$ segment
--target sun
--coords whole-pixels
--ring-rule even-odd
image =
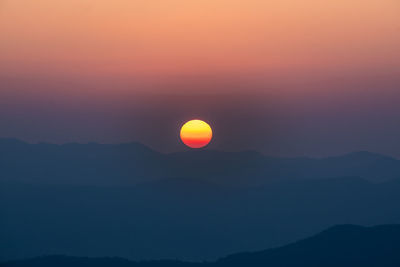
[[[207,145],[211,141],[212,137],[212,130],[209,124],[201,120],[195,119],[196,120],[191,120],[185,123],[182,127],[180,131],[180,137],[183,143],[189,147],[192,148],[201,148]]]

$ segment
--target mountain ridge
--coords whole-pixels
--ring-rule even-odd
[[[400,160],[386,156],[368,152],[356,152],[334,157],[320,158],[307,158],[303,157],[289,158],[270,157],[255,151],[229,152],[209,150],[205,150],[170,153],[161,153],[151,149],[141,143],[109,144],[88,143],[84,144],[72,143],[60,145],[43,143],[31,144],[15,139],[0,139],[0,169],[1,179],[13,181],[25,181],[43,183],[119,185],[132,185],[147,181],[153,181],[163,179],[167,177],[180,177],[202,179],[227,185],[238,186],[253,186],[260,185],[276,180],[314,179],[349,176],[358,176],[374,182],[380,182],[400,178]]]
[[[394,267],[400,265],[400,256],[398,252],[400,248],[400,225],[395,224],[389,225],[381,225],[369,227],[347,224],[349,225],[337,225],[329,228],[313,236],[283,246],[262,251],[238,253],[227,256],[213,262],[187,262],[176,260],[164,260],[136,262],[117,257],[90,258],[86,257],[75,257],[62,255],[44,256],[30,259],[9,261],[0,263],[1,267],[48,267],[52,266],[69,267],[93,266],[104,267],[179,267],[227,267],[245,266],[256,267],[260,266],[283,267],[315,267],[319,266],[336,267],[364,266],[375,267]]]
[[[203,148],[196,150],[191,149],[187,149],[179,151],[171,152],[161,152],[154,149],[138,141],[115,143],[88,142],[67,142],[63,143],[43,142],[28,142],[21,139],[10,137],[0,137],[0,145],[9,144],[39,145],[48,145],[58,147],[75,145],[88,146],[123,146],[127,145],[128,146],[132,145],[133,146],[144,147],[157,153],[162,154],[169,155],[191,153],[207,153],[212,152],[228,154],[246,153],[250,154],[259,155],[269,158],[294,159],[321,159],[343,157],[355,155],[363,155],[368,156],[368,155],[395,159],[396,160],[400,160],[392,156],[375,152],[364,150],[357,150],[341,154],[321,157],[303,156],[280,156],[266,155],[263,153],[256,150],[251,150],[247,149],[236,151],[229,151],[210,149]]]
[[[357,177],[341,177],[329,179],[305,180],[275,182],[261,187],[241,188],[226,187],[201,180],[182,178],[175,178],[131,186],[44,185],[38,184],[0,183],[0,209],[5,220],[0,220],[0,260],[39,255],[37,253],[56,254],[67,252],[77,255],[99,256],[114,255],[134,260],[172,258],[179,258],[183,260],[213,260],[219,256],[242,251],[251,251],[279,246],[316,233],[333,224],[342,224],[346,223],[368,225],[399,223],[400,180],[376,184]],[[36,245],[30,246],[25,243],[35,239]],[[20,244],[14,248],[8,244]]]

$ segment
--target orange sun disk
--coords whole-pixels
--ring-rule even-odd
[[[212,131],[210,125],[205,122],[201,120],[190,120],[183,125],[181,129],[180,134],[181,139],[184,144],[191,148],[201,148],[205,146],[211,141],[212,137]]]

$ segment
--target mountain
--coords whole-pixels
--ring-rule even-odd
[[[352,225],[340,225],[328,229],[316,235],[282,247],[256,252],[234,254],[214,262],[194,263],[175,261],[158,261],[134,262],[118,258],[85,258],[61,256],[52,256],[2,263],[1,267],[50,267],[54,266],[65,267],[106,267],[110,266],[115,267],[229,267],[256,267],[260,266],[277,267],[353,267],[357,266],[380,267],[395,267],[400,266],[400,225],[386,225],[371,227],[364,227]]]
[[[139,143],[132,143],[112,145],[106,144],[98,144],[94,143],[82,144],[73,143],[60,145],[42,143],[36,144],[30,144],[12,139],[0,139],[0,176],[3,181],[20,181],[36,183],[65,184],[110,185],[127,184],[131,184],[143,181],[147,181],[162,176],[162,170],[153,169],[151,165],[159,160],[160,154]]]
[[[268,266],[272,267],[285,266],[325,267],[348,266],[383,266],[388,267],[393,266],[400,266],[400,225],[388,225],[372,227],[368,228],[359,226],[349,225],[341,225],[329,229],[317,235],[283,247],[252,253],[243,253],[229,256],[216,262],[218,266]]]
[[[60,255],[54,256],[49,256],[37,258],[26,260],[9,262],[5,263],[0,263],[0,267],[55,267],[53,266],[62,267],[202,267],[206,264],[167,260],[157,261],[139,262],[135,262],[131,261],[121,258],[114,257],[110,258],[98,258],[76,257],[71,257]]]
[[[139,143],[121,144],[29,144],[15,139],[0,139],[0,261],[49,254],[63,254],[95,257],[116,256],[133,260],[176,258],[192,261],[215,260],[220,256],[242,251],[251,251],[280,246],[316,233],[334,224],[353,224],[368,225],[400,223],[400,199],[399,160],[367,152],[358,152],[340,156],[320,159],[304,158],[278,158],[268,157],[254,151],[230,152],[202,150],[165,154],[154,151]]]
[[[115,256],[136,260],[170,258],[194,261],[215,260],[220,256],[242,251],[252,251],[279,246],[314,234],[334,224],[355,224],[368,225],[400,223],[400,180],[377,184],[355,177],[344,178],[290,181],[277,182],[253,188],[234,188],[188,178],[165,179],[137,185],[116,187],[9,183],[0,183],[0,260],[24,258],[47,254],[63,254],[94,257]]]
[[[322,179],[347,176],[364,178],[370,181],[379,182],[400,178],[400,161],[394,158],[366,152],[359,152],[341,156],[318,159],[308,158],[280,158],[268,157],[254,151],[232,152],[227,152],[203,150],[165,154],[154,151],[139,143],[115,144],[99,144],[95,143],[81,144],[75,143],[60,145],[42,143],[36,144],[29,144],[15,139],[0,139],[0,181],[16,181],[36,183],[82,185],[132,185],[169,178],[192,178],[228,186],[234,186],[238,187],[263,185],[275,181],[289,180]]]

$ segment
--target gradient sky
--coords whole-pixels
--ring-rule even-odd
[[[195,1],[181,0],[0,0],[0,137],[17,137],[28,141],[69,142],[115,142],[138,141],[162,151],[184,150],[179,140],[179,128],[187,119],[202,118],[213,126],[214,136],[211,148],[231,150],[254,149],[273,155],[303,155],[320,156],[343,153],[356,150],[367,150],[400,156],[400,19],[400,2],[396,0],[250,0],[246,1],[210,0]]]

